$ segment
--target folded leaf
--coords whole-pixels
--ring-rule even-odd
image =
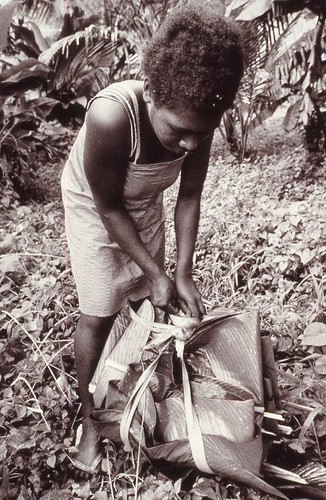
[[[230,384],[238,386],[251,392],[255,398],[256,404],[263,405],[262,363],[261,344],[259,329],[258,314],[246,313],[231,316],[226,319],[219,319],[216,324],[211,324],[208,330],[194,333],[197,336],[195,345],[200,344],[201,337],[205,337],[205,345],[201,348],[205,351],[215,377]],[[187,348],[194,347],[191,343],[193,337],[187,344]]]
[[[256,438],[248,443],[242,444],[235,444],[216,436],[209,436],[205,435],[204,441],[206,456],[209,465],[215,473],[232,479],[236,481],[261,490],[276,497],[283,498],[287,497],[258,477],[261,463],[257,459],[261,445],[261,437]],[[194,464],[189,443],[186,439],[144,449],[145,453],[156,467],[168,473],[169,469],[177,463],[181,466],[194,468]],[[248,470],[249,467],[257,472],[254,473]],[[227,452],[230,458],[225,457]]]
[[[129,364],[141,361],[142,349],[146,344],[150,334],[150,330],[143,327],[131,319],[129,323],[125,328],[126,320],[124,316],[118,316],[114,323],[113,330],[108,337],[107,343],[102,354],[92,381],[97,385],[93,395],[95,406],[100,407],[107,392],[107,385],[110,380],[122,378]],[[139,312],[145,320],[150,322],[154,320],[154,309],[149,301],[145,300],[141,306]],[[113,339],[118,341],[113,345],[111,338],[111,333],[115,334]],[[120,335],[122,330],[123,335]]]

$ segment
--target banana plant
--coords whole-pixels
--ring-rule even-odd
[[[82,118],[87,100],[112,80],[121,69],[125,67],[125,63],[131,52],[121,33],[113,33],[110,27],[90,25],[77,32],[51,43],[41,32],[34,12],[32,17],[21,17],[21,10],[11,23],[9,41],[11,58],[7,58],[2,61],[0,80],[0,95],[20,95],[28,90],[38,88],[50,98],[57,100],[56,114],[50,118],[58,118],[64,126],[69,123],[69,114],[78,111],[78,116]],[[13,5],[11,10],[8,14],[5,28],[8,28],[9,19],[15,9]],[[40,22],[46,18],[43,8]],[[0,28],[5,23],[0,19]]]
[[[324,112],[326,87],[325,68],[326,64],[325,49],[325,32],[326,4],[325,0],[232,0],[226,11],[226,15],[231,16],[243,26],[247,35],[246,44],[248,55],[249,66],[251,70],[263,69],[273,75],[273,79],[266,82],[265,95],[270,97],[266,101],[275,106],[291,96],[294,102],[290,105],[283,124],[287,130],[292,130],[299,122],[304,125],[307,137],[312,128],[316,131],[313,142],[307,145],[308,151],[326,149],[326,121]]]
[[[35,177],[37,165],[37,156],[41,152],[44,158],[60,156],[62,152],[56,143],[61,140],[60,133],[53,123],[53,119],[64,125],[71,125],[72,120],[82,121],[84,114],[86,100],[108,81],[108,68],[116,68],[119,61],[118,48],[123,44],[118,40],[113,41],[109,28],[99,28],[92,26],[74,34],[52,43],[43,35],[35,18],[23,17],[19,2],[13,2],[0,9],[0,47],[1,51],[0,74],[0,178],[4,184],[10,184],[21,197],[27,196]],[[40,21],[46,17],[46,11],[42,8]],[[50,140],[44,140],[48,134]],[[34,157],[35,161],[28,161]]]
[[[275,112],[278,106],[285,98],[274,99],[266,90],[271,86],[271,76],[266,70],[262,69],[254,70],[247,68],[243,83],[239,90],[237,97],[231,109],[225,112],[223,116],[223,127],[220,127],[220,132],[232,155],[234,155],[240,163],[244,161],[247,151],[248,136],[253,129],[260,125]]]
[[[27,11],[26,2],[24,9],[20,11],[24,16],[17,22],[11,24],[11,28],[15,35],[16,41],[16,49],[29,57],[19,62],[24,68],[25,83],[34,80],[34,69],[39,71],[44,68],[44,78],[40,80],[48,97],[52,97],[63,103],[65,107],[79,103],[84,106],[88,99],[112,81],[124,78],[133,78],[139,75],[139,56],[141,47],[144,41],[165,14],[169,6],[173,4],[174,0],[161,0],[157,2],[145,2],[138,0],[104,2],[106,9],[106,15],[110,22],[109,26],[88,24],[90,20],[94,20],[94,14],[86,18],[81,16],[83,21],[73,25],[83,27],[76,32],[61,38],[49,44],[47,38],[43,36],[38,26],[42,22],[49,23],[52,15],[56,20],[53,8],[53,3],[42,0],[28,1],[30,15]],[[0,77],[0,93],[10,86],[8,81]],[[9,76],[14,79],[15,68],[11,66]],[[25,88],[22,82],[14,84],[21,90]],[[16,80],[19,80],[20,69],[17,65]],[[74,10],[69,15],[73,18],[75,14]],[[30,71],[30,79],[25,78]],[[36,18],[40,11],[40,20]],[[77,14],[82,15],[80,8]],[[38,65],[34,67],[37,59]],[[68,30],[62,29],[61,33]]]

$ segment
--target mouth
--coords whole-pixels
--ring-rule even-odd
[[[161,141],[160,141],[164,148],[169,151],[174,153],[175,154],[179,155],[183,155],[187,152],[186,151],[170,146],[166,144]]]
[[[163,147],[167,150],[177,155],[184,155],[188,153],[189,152],[184,149],[180,149],[176,143],[168,144],[164,142],[159,138],[159,140]]]
[[[183,155],[187,153],[187,151],[186,150],[175,147],[164,145],[165,148],[174,153],[178,155]]]

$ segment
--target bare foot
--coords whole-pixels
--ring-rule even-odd
[[[84,419],[83,424],[83,429],[77,452],[72,455],[72,462],[75,467],[75,471],[74,475],[77,480],[83,481],[89,479],[90,475],[94,473],[100,461],[101,444],[99,435],[90,422]]]

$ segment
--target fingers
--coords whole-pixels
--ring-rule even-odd
[[[189,302],[187,302],[179,297],[178,301],[180,308],[184,314],[188,317],[191,317],[201,319],[205,314],[206,312],[200,295],[196,300],[189,300]]]
[[[170,302],[167,306],[166,309],[167,312],[171,314],[177,315],[178,313],[178,308],[176,307]]]
[[[171,314],[177,315],[180,308],[186,316],[201,319],[205,314],[205,308],[202,301],[201,295],[197,289],[192,279],[179,279],[177,283],[173,282],[167,275],[163,275],[151,284],[151,301],[153,305]]]
[[[199,309],[200,317],[202,317],[206,314],[206,310],[202,300],[202,297],[200,297],[200,300],[198,305]]]

